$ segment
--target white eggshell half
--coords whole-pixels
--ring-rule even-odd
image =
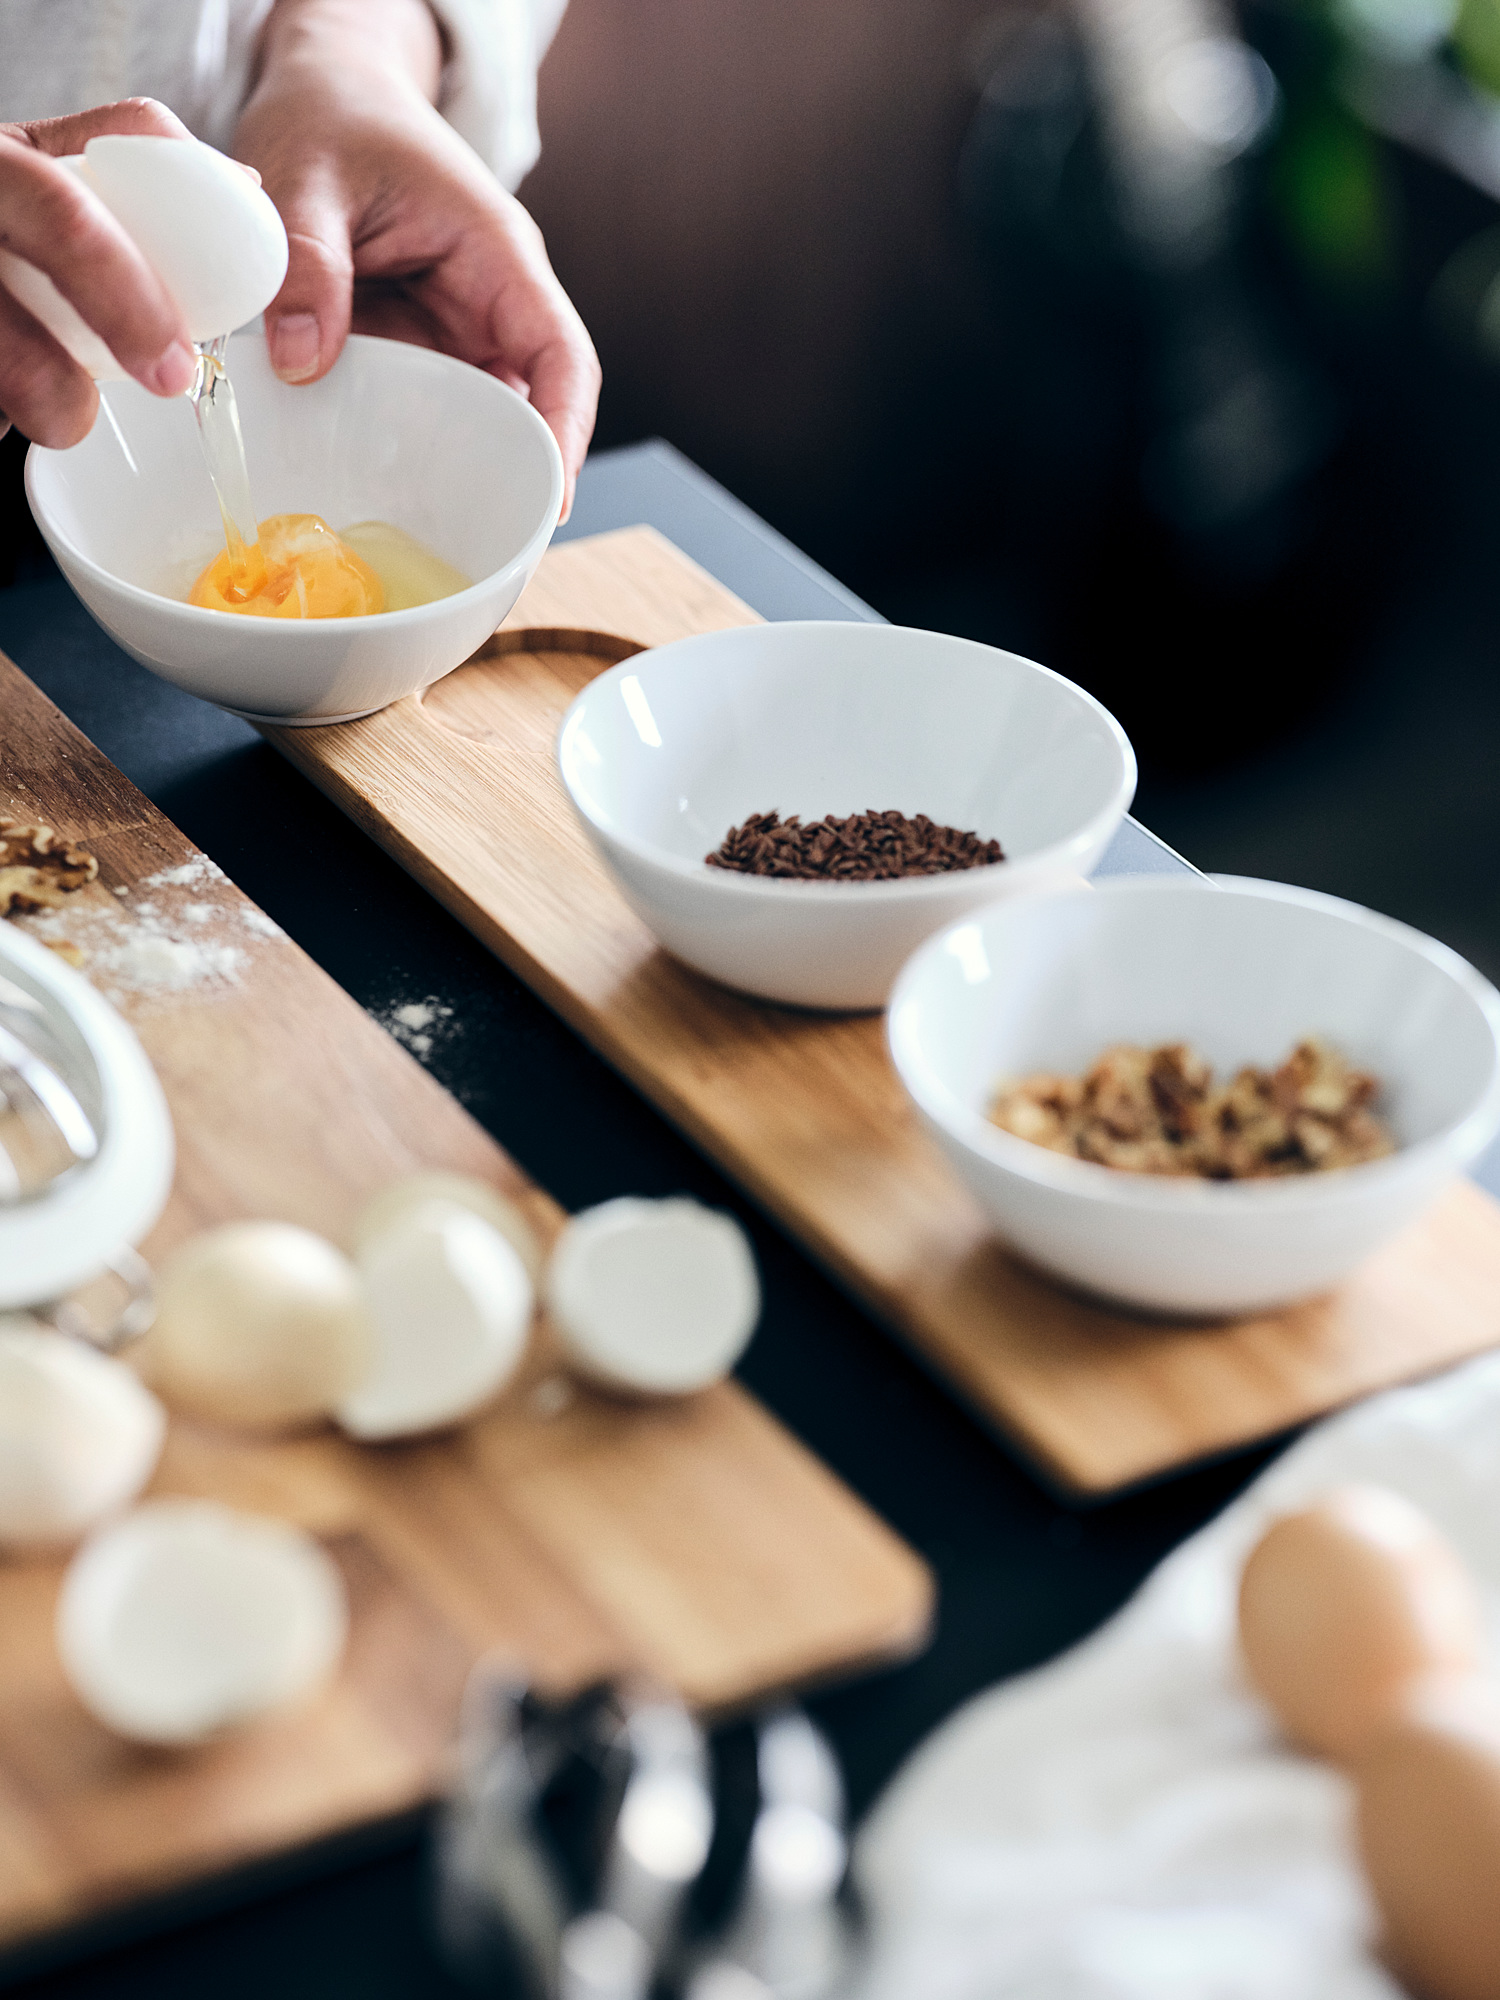
[[[531,1279],[515,1247],[489,1223],[456,1203],[442,1200],[425,1203],[364,1244],[355,1260],[365,1284],[368,1316],[374,1335],[374,1362],[365,1379],[337,1408],[338,1421],[354,1436],[368,1441],[416,1434],[456,1423],[483,1405],[510,1380],[524,1352],[535,1300]]]
[[[271,199],[240,166],[202,141],[146,135],[102,135],[89,140],[84,150],[85,180],[130,235],[178,303],[194,341],[209,341],[257,317],[278,293],[287,269],[288,245],[284,225]]]
[[[534,1231],[519,1207],[486,1182],[473,1177],[442,1171],[422,1171],[389,1183],[368,1202],[356,1221],[353,1238],[355,1254],[432,1201],[446,1201],[471,1211],[499,1231],[516,1250],[534,1282],[540,1275],[544,1257]]]
[[[0,1324],[0,1545],[33,1546],[68,1542],[134,1498],[150,1478],[160,1454],[166,1426],[164,1409],[126,1365],[73,1340],[17,1318]]]
[[[347,1630],[347,1603],[340,1573],[318,1543],[289,1523],[239,1513],[211,1501],[164,1499],[145,1503],[89,1539],[70,1564],[59,1599],[56,1633],[63,1669],[80,1700],[101,1722],[125,1737],[165,1746],[196,1743],[304,1698],[328,1678],[342,1653]]]
[[[624,1196],[572,1217],[554,1248],[545,1286],[549,1311],[571,1361],[579,1370],[609,1386],[650,1394],[689,1393],[726,1376],[750,1341],[761,1307],[755,1262],[745,1235],[731,1217],[684,1198],[655,1201]]]
[[[297,1225],[268,1221],[225,1224],[192,1239],[175,1251],[158,1274],[156,1319],[137,1352],[145,1376],[174,1406],[211,1420],[258,1429],[310,1423],[329,1414],[344,1395],[363,1379],[370,1363],[371,1341],[360,1280],[350,1260],[324,1239]]]

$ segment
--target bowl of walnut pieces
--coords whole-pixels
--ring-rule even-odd
[[[1443,1184],[1477,1158],[1500,1128],[1500,993],[1454,952],[1408,927],[1331,896],[1262,881],[1124,877],[993,906],[931,938],[905,967],[892,996],[887,1034],[897,1071],[923,1119],[1011,1248],[1047,1273],[1112,1302],[1171,1315],[1230,1315],[1269,1309],[1326,1291],[1417,1215]]]

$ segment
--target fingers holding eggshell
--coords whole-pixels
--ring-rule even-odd
[[[753,1253],[734,1219],[683,1197],[657,1201],[624,1196],[573,1216],[560,1235],[548,1267],[545,1301],[570,1363],[581,1375],[609,1389],[644,1395],[691,1394],[726,1376],[749,1344],[760,1312],[760,1293]]]
[[[186,125],[160,100],[147,96],[136,96],[49,119],[29,121],[15,127],[1,127],[52,158],[81,154],[89,139],[106,134],[139,134],[187,140],[191,135]]]
[[[0,136],[0,239],[6,246],[0,266],[0,284],[13,291],[27,286],[26,272],[17,270],[16,260],[43,276],[122,368],[155,394],[175,395],[189,387],[194,369],[189,330],[174,298],[99,193],[88,185],[84,161],[53,159],[31,147]],[[175,149],[186,142],[127,138],[114,141],[114,145],[165,145]],[[46,302],[33,294],[24,300],[34,315],[51,323]],[[95,139],[92,146],[109,146],[111,141]]]
[[[64,1672],[83,1705],[109,1728],[130,1739],[164,1746],[193,1745],[305,1698],[330,1677],[343,1651],[349,1617],[339,1570],[315,1541],[289,1523],[238,1513],[216,1502],[166,1499],[147,1502],[88,1540],[68,1568],[57,1607],[56,1636]]]
[[[67,449],[89,433],[98,410],[98,392],[94,382],[38,319],[5,286],[5,253],[0,252],[0,407],[7,429],[13,421],[25,436],[45,448]]]

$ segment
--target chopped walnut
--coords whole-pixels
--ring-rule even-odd
[[[1018,1137],[1067,1155],[1130,1172],[1227,1180],[1286,1176],[1340,1168],[1393,1153],[1393,1136],[1371,1107],[1378,1088],[1375,1078],[1354,1068],[1327,1043],[1309,1036],[1273,1072],[1246,1066],[1226,1085],[1215,1089],[1208,1064],[1184,1043],[1149,1049],[1123,1044],[1108,1048],[1080,1079],[1040,1073],[1000,1087],[989,1114],[992,1122]]]
[[[52,828],[0,815],[0,916],[62,906],[65,897],[96,878],[98,871],[97,859],[81,848],[60,840]]]

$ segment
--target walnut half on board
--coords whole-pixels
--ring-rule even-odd
[[[67,896],[98,877],[98,861],[84,849],[60,840],[51,827],[0,815],[0,917],[61,906]]]

